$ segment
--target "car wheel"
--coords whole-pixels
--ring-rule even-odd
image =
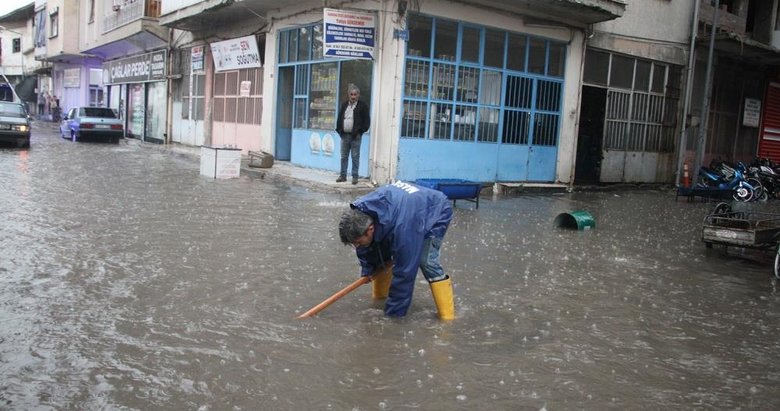
[[[19,144],[20,148],[29,148],[30,146],[30,140],[28,139]]]
[[[74,142],[78,141],[77,140],[76,132],[73,130],[71,130],[71,140]]]

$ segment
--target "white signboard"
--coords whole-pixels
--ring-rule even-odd
[[[262,67],[261,61],[256,40],[253,35],[239,38],[222,41],[210,44],[215,66],[217,72],[247,68]]]
[[[761,110],[761,101],[757,99],[747,98],[746,97],[745,101],[743,117],[743,125],[747,127],[759,127],[760,118]]]
[[[248,97],[250,96],[251,86],[251,81],[241,81],[240,84],[239,92],[239,96],[244,97]]]
[[[81,88],[81,77],[80,79],[81,69],[79,68],[71,68],[63,70],[63,86],[67,88]]]
[[[352,11],[324,8],[324,56],[329,57],[351,58],[356,59],[373,59],[375,42],[375,14]]]

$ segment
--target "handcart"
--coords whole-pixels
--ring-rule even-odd
[[[728,203],[720,203],[704,218],[702,232],[702,240],[707,248],[712,248],[714,244],[746,248],[773,250],[775,254],[774,267],[774,276],[780,280],[780,248],[777,244],[780,240],[780,214],[749,211],[734,211]]]

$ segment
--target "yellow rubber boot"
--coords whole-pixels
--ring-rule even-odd
[[[430,284],[431,289],[434,301],[437,308],[439,318],[442,320],[451,320],[455,319],[454,300],[451,279],[448,277],[447,279],[434,282]]]
[[[392,278],[392,265],[388,264],[386,267],[375,270],[372,279],[372,284],[373,288],[372,295],[374,299],[380,299],[387,298],[388,296]]]

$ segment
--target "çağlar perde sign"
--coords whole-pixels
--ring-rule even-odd
[[[103,68],[109,74],[108,84],[132,82],[140,82],[164,80],[166,75],[166,53],[164,50],[104,63]]]

